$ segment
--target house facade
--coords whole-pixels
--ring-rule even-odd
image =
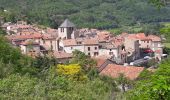
[[[71,53],[75,50],[78,50],[85,53],[86,55],[93,56],[98,56],[99,54],[99,45],[97,40],[95,39],[68,39],[66,40],[62,40],[64,41],[60,43],[60,45],[66,53]]]
[[[36,55],[40,54],[40,47],[39,43],[35,42],[31,40],[27,40],[27,41],[21,43],[20,45],[21,51],[23,54],[27,54],[34,53]]]

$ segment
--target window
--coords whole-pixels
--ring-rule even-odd
[[[123,50],[125,50],[125,46],[123,44],[122,49]]]
[[[71,47],[71,51],[73,48],[74,47]]]
[[[97,50],[97,47],[95,47],[95,50]]]
[[[146,42],[149,43],[149,41]]]
[[[113,52],[109,52],[109,55],[113,55]]]
[[[61,32],[64,32],[64,28],[61,28]]]
[[[77,44],[82,44],[82,42],[77,42]]]
[[[103,48],[101,47],[103,46],[99,45],[99,49]]]
[[[98,56],[98,52],[94,52],[94,56]]]
[[[90,56],[90,53],[87,54]]]
[[[88,51],[90,51],[90,47],[88,47]]]

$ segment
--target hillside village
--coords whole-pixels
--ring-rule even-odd
[[[48,55],[52,56],[58,59],[60,63],[64,63],[69,61],[72,57],[72,51],[78,50],[84,53],[97,61],[97,67],[101,75],[107,75],[113,77],[118,77],[118,73],[123,73],[132,80],[136,78],[144,69],[142,65],[148,62],[153,59],[158,63],[167,55],[163,53],[163,49],[162,38],[158,36],[154,35],[145,35],[145,33],[135,33],[133,34],[123,33],[117,36],[110,32],[105,30],[91,29],[86,28],[78,29],[76,28],[75,24],[67,19],[56,29],[46,28],[40,28],[36,25],[30,25],[23,21],[19,21],[16,23],[6,23],[1,26],[7,33],[6,37],[14,47],[19,47],[22,53],[28,55],[32,57]]]

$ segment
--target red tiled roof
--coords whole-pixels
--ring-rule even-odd
[[[38,45],[40,44],[36,42],[31,40],[27,40],[29,41],[25,41],[20,44],[22,45]]]
[[[130,34],[129,33],[128,38],[133,39],[146,40],[148,40],[148,38],[146,37],[144,33],[139,33],[135,34]]]
[[[113,78],[118,78],[121,73],[123,74],[128,78],[132,80],[136,79],[139,75],[144,69],[144,67],[139,67],[131,66],[127,66],[112,64],[110,64],[104,68],[101,72],[100,75],[104,75],[109,76]]]
[[[96,67],[98,68],[108,59],[100,58],[92,58],[96,61],[97,65]]]
[[[97,37],[99,41],[105,41],[109,40],[109,39],[111,36],[110,32],[106,31],[102,31],[97,33]]]
[[[68,40],[63,40],[64,47],[65,46],[73,46],[77,45],[76,40],[74,39],[66,39]]]
[[[123,45],[124,41],[124,39],[120,38],[116,38],[112,40],[112,44],[116,47]]]
[[[15,40],[21,40],[24,39],[22,40],[27,39],[38,39],[42,37],[43,36],[39,33],[34,33],[36,34],[26,35],[19,35],[11,36],[10,39]]]
[[[124,40],[124,38],[128,36],[128,33],[121,33],[121,34],[116,36],[117,39],[121,39]]]
[[[80,39],[71,39],[63,40],[64,47],[65,46],[70,46],[83,45],[94,45],[98,44],[98,40],[94,38],[92,39],[84,39],[78,38]],[[81,42],[79,45],[78,42]]]
[[[136,34],[130,34],[129,33],[128,38],[133,39],[146,40],[159,41],[161,41],[161,38],[159,36],[153,35],[146,36],[144,33],[138,33]]]
[[[84,45],[94,45],[99,44],[97,39],[93,38],[94,39],[85,39],[83,42]]]
[[[154,35],[150,35],[147,37],[153,41],[161,41],[161,38],[158,36]]]
[[[56,38],[48,34],[43,34],[42,37],[43,39],[48,40],[56,39]]]
[[[72,54],[70,53],[61,52],[59,51],[60,52],[55,52],[53,53],[55,57],[59,59],[66,58],[71,58],[72,56]]]

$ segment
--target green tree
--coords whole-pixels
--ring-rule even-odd
[[[8,63],[15,64],[19,62],[17,61],[21,59],[21,57],[22,57],[20,52],[19,49],[17,49],[13,48],[3,36],[0,36],[0,58],[4,63]]]
[[[40,70],[51,68],[49,67],[57,65],[57,59],[53,58],[55,57],[43,56],[39,56],[37,57],[33,60],[32,65],[33,66],[37,68],[42,69]]]
[[[116,82],[120,85],[121,85],[121,88],[124,93],[126,90],[126,86],[128,88],[130,84],[130,80],[129,79],[125,77],[125,75],[121,73],[117,79],[116,78]]]
[[[3,31],[1,27],[0,30],[0,35],[6,35],[6,32],[4,30]]]
[[[170,98],[170,60],[168,59],[164,61],[160,64],[160,65],[156,72],[153,73],[150,77],[146,78],[143,79],[136,82],[137,83],[133,90],[130,91],[128,95],[128,98],[132,100],[140,99],[141,100],[145,99],[150,100],[169,100]]]
[[[73,58],[71,62],[72,63],[79,64],[85,72],[87,72],[96,66],[96,64],[95,60],[92,59],[84,53],[80,51],[76,50],[74,51],[73,52]]]
[[[161,7],[166,5],[168,1],[169,0],[151,0],[149,1],[155,5],[160,8]]]

